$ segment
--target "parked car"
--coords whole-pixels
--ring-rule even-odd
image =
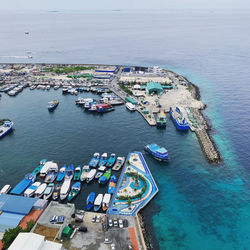
[[[107,238],[105,238],[104,243],[105,244],[111,244],[112,242],[112,240]]]
[[[123,221],[123,225],[124,227],[128,227],[129,224],[127,219],[124,219]]]
[[[99,223],[100,223],[101,219],[101,216],[99,214],[96,219],[96,222]]]
[[[95,215],[93,216],[91,221],[94,223],[96,222],[96,220],[97,216]]]
[[[111,249],[114,250],[115,250],[115,244],[113,242],[111,245]]]
[[[113,220],[111,219],[109,219],[109,227],[112,227],[113,225]]]
[[[118,222],[118,221],[115,217],[114,222],[114,227],[119,227]]]
[[[119,223],[119,227],[122,228],[123,228],[123,222],[120,218]]]
[[[87,232],[87,228],[83,226],[82,226],[78,228],[78,231],[83,232]]]

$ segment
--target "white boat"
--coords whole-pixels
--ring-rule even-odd
[[[56,90],[60,88],[60,86],[59,85],[55,85],[54,88],[54,90]]]
[[[35,182],[35,183],[31,185],[28,189],[25,190],[24,195],[25,197],[29,197],[33,196],[35,192],[41,184],[41,182]]]
[[[105,193],[102,203],[102,207],[103,211],[106,211],[108,209],[110,202],[111,198],[111,194],[107,193]]]
[[[36,190],[34,194],[35,199],[36,198],[39,198],[43,196],[41,195],[43,195],[45,190],[47,186],[47,185],[48,184],[44,183],[40,185]]]
[[[100,171],[104,172],[106,169],[106,167],[104,166],[100,166],[98,169],[98,171]]]
[[[58,164],[53,162],[54,161],[47,161],[44,165],[40,171],[40,177],[44,177],[51,171],[52,171],[58,172]]]
[[[83,181],[87,179],[87,176],[90,170],[90,167],[86,165],[84,167],[83,165],[82,172],[80,178],[81,181]]]
[[[112,170],[116,170],[117,171],[123,166],[125,161],[125,157],[117,157],[116,163],[114,165],[112,169]]]
[[[134,105],[131,103],[127,102],[126,104],[126,108],[130,110],[131,111],[135,111],[136,110],[135,105]]]
[[[91,169],[91,170],[87,175],[86,183],[87,181],[87,183],[91,182],[94,178],[94,176],[95,176],[97,171],[95,170],[97,169]]]
[[[54,183],[50,183],[46,188],[44,192],[44,199],[49,199],[53,193],[54,189]]]
[[[99,210],[101,206],[103,198],[103,194],[98,194],[94,202],[94,210],[95,212]]]
[[[30,90],[34,90],[36,87],[37,86],[34,85],[30,86]]]
[[[12,121],[8,120],[0,120],[0,124],[3,124],[1,125],[0,126],[0,138],[1,138],[11,131],[14,125],[14,123]]]
[[[50,85],[47,85],[46,88],[46,90],[50,90]]]
[[[60,199],[63,200],[67,197],[70,190],[70,188],[71,180],[69,179],[65,179],[60,190]]]
[[[11,189],[11,185],[7,184],[0,190],[0,194],[7,194]]]
[[[16,91],[12,90],[11,89],[8,93],[9,96],[14,96],[18,93]]]

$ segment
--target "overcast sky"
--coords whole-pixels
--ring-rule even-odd
[[[91,1],[83,0],[1,0],[1,7],[0,9],[4,10],[8,9],[9,10],[56,10],[68,9],[73,10],[113,9],[142,9],[183,8],[212,8],[216,9],[218,8],[222,9],[231,8],[250,8],[250,0],[123,0],[89,0]]]
[[[216,9],[241,8],[246,9],[246,8],[250,9],[250,0],[122,0],[89,0],[91,1],[83,0],[1,0],[1,5],[0,10],[61,10],[65,9],[74,10],[82,10],[121,9],[149,9],[186,8],[195,8],[204,9],[202,8]]]

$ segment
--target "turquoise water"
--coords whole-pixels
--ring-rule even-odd
[[[249,140],[250,109],[249,102],[250,28],[249,11],[154,11],[150,12],[118,12],[10,14],[3,12],[0,16],[0,62],[32,62],[19,56],[24,56],[27,50],[33,51],[33,62],[76,63],[99,63],[145,65],[157,65],[177,71],[199,86],[202,99],[208,106],[204,112],[213,128],[211,133],[222,154],[223,162],[219,165],[207,164],[195,135],[191,133],[184,134],[177,132],[169,116],[166,130],[161,130],[148,126],[139,114],[129,112],[123,107],[118,107],[115,112],[99,116],[84,113],[74,105],[75,96],[62,96],[60,91],[52,90],[48,92],[26,90],[15,98],[3,96],[0,102],[1,116],[13,119],[15,123],[15,131],[0,142],[0,182],[14,184],[37,166],[39,160],[46,157],[58,161],[60,165],[72,163],[77,164],[87,163],[95,151],[125,155],[130,151],[142,151],[145,144],[155,142],[167,148],[171,159],[168,164],[159,163],[145,154],[145,159],[158,185],[160,191],[153,201],[143,210],[147,228],[154,249],[249,249],[250,242],[249,203],[250,184],[249,159]],[[83,187],[82,193],[75,201],[78,207],[84,207],[86,196],[89,191],[106,192],[94,184]],[[60,103],[53,115],[47,112],[47,101],[58,98]],[[31,31],[28,37],[24,35],[24,30]]]

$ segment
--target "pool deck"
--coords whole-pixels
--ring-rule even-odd
[[[107,213],[110,214],[134,216],[145,206],[149,203],[152,198],[157,194],[159,190],[147,165],[145,161],[141,152],[132,152],[128,154],[123,170],[118,181],[116,190],[112,198],[109,209],[108,209]],[[131,203],[129,207],[128,200],[118,200],[119,195],[127,195],[134,196],[142,191],[140,185],[137,190],[132,188],[134,184],[131,177],[126,176],[127,172],[132,172],[142,176],[147,184],[146,189],[142,196],[139,198],[135,198],[131,199]]]

